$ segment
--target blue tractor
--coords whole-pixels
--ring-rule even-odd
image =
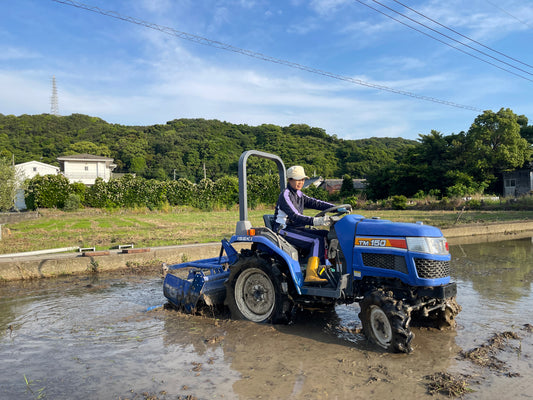
[[[305,283],[307,255],[272,230],[273,215],[264,215],[264,226],[254,227],[248,222],[246,167],[248,157],[253,155],[274,161],[278,167],[281,191],[286,187],[286,168],[280,158],[272,154],[252,150],[242,153],[239,162],[239,193],[240,215],[235,234],[229,240],[223,239],[220,257],[168,266],[164,284],[164,295],[172,305],[188,312],[194,312],[200,304],[215,305],[224,303],[229,309],[233,318],[249,320],[255,322],[288,323],[298,307],[359,303],[362,331],[371,342],[388,351],[410,353],[413,336],[409,326],[412,320],[440,328],[455,326],[455,317],[461,308],[456,301],[456,284],[450,280],[450,256],[447,242],[438,228],[418,223],[399,223],[347,213],[343,209],[351,210],[350,205],[340,205],[321,212],[317,216],[330,214],[332,221],[327,240],[327,266],[321,266],[319,282]],[[235,246],[242,247],[239,253]]]

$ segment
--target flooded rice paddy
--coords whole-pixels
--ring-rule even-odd
[[[448,398],[447,380],[454,378],[464,399],[533,398],[533,334],[530,329],[533,322],[533,243],[531,238],[472,244],[452,245],[453,278],[458,284],[458,302],[462,307],[456,331],[438,331],[414,327],[413,354],[389,354],[369,345],[359,330],[358,305],[340,306],[328,311],[310,310],[299,314],[296,323],[286,326],[262,325],[207,316],[188,316],[163,307],[162,278],[158,273],[143,275],[100,275],[0,284],[0,399],[378,399],[405,399]]]

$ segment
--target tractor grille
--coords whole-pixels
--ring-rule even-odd
[[[363,264],[368,267],[381,268],[385,269],[394,270],[407,274],[408,273],[405,258],[401,256],[388,254],[368,253],[362,253]]]
[[[446,277],[450,275],[450,261],[442,261],[427,259],[415,258],[414,260],[417,271],[420,278],[429,279],[434,279]]]

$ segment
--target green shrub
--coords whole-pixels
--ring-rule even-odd
[[[166,182],[166,195],[168,203],[173,206],[176,205],[192,205],[192,201],[194,196],[195,186],[192,182],[184,178],[179,178],[181,179]]]
[[[71,193],[74,194],[78,195],[80,200],[81,204],[85,204],[85,197],[87,190],[87,186],[84,184],[80,182],[75,182],[70,184]]]
[[[28,208],[34,210],[38,208],[64,208],[65,202],[72,190],[68,179],[62,175],[46,175],[42,176],[38,175],[29,180],[27,189],[25,193],[25,201]]]
[[[398,210],[405,210],[407,207],[407,200],[406,196],[402,195],[397,195],[392,197],[391,206],[393,209]]]
[[[329,193],[324,189],[323,188],[319,188],[313,185],[311,185],[303,190],[304,193],[311,197],[312,197],[325,201],[330,201],[329,197]]]
[[[247,178],[247,184],[248,204],[250,208],[254,209],[260,204],[274,205],[276,203],[280,193],[279,176],[272,174],[268,174],[263,176],[255,175],[249,175]]]
[[[422,190],[417,191],[414,195],[413,198],[418,199],[424,199],[426,196],[425,192]]]
[[[481,201],[476,199],[471,199],[466,202],[466,205],[471,209],[481,209]]]
[[[117,205],[112,202],[109,195],[108,190],[108,186],[106,182],[101,178],[97,178],[94,184],[87,190],[86,197],[86,203],[89,207],[100,208],[109,208]]]
[[[357,196],[351,196],[347,198],[346,197],[343,202],[351,205],[353,209],[357,208],[358,203],[358,199]]]
[[[192,205],[200,209],[205,210],[212,210],[215,204],[214,188],[214,184],[212,180],[207,178],[201,180],[196,186],[195,195]]]
[[[230,208],[234,205],[238,203],[239,199],[239,190],[238,179],[235,177],[223,177],[214,182],[214,191],[217,205],[221,207]]]
[[[70,193],[65,201],[64,205],[63,210],[68,211],[75,211],[81,208],[82,203],[79,195],[74,193]]]

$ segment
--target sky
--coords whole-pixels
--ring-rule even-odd
[[[445,135],[466,131],[484,110],[510,109],[533,120],[533,0],[111,0],[87,0],[65,4],[50,0],[0,0],[0,114],[11,115],[51,113],[52,81],[55,76],[59,115],[81,113],[122,125],[154,125],[181,118],[204,118],[254,126],[265,124],[281,125],[302,124],[322,128],[329,134],[344,139],[358,139],[374,137],[401,137],[415,140],[435,129]],[[80,4],[126,20],[69,5]]]

